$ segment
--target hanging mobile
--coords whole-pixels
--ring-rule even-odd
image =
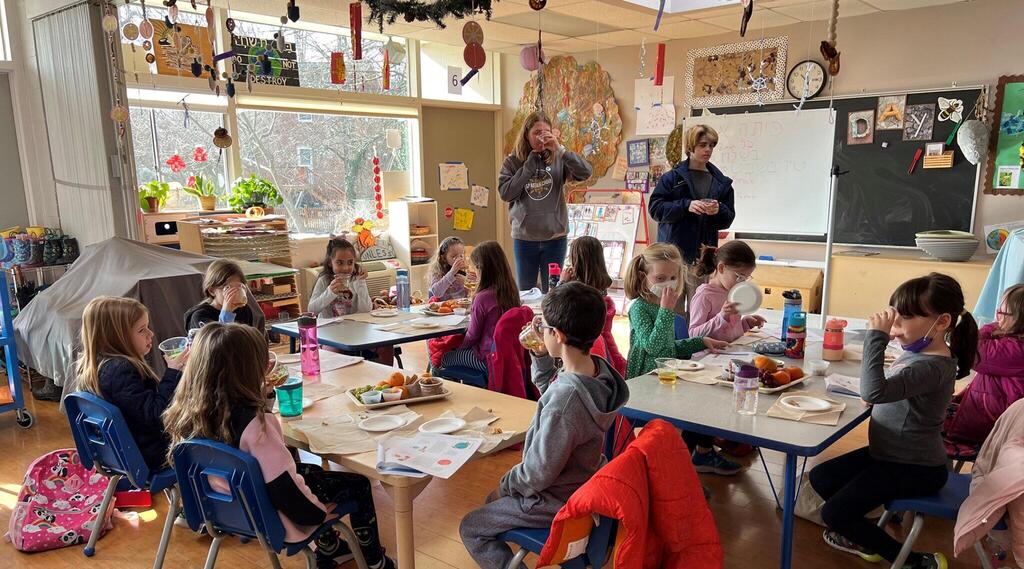
[[[214,131],[213,142],[214,145],[222,150],[231,146],[232,144],[232,138],[225,127],[219,127]]]
[[[740,37],[744,37],[747,29],[747,26],[751,18],[753,9],[753,0],[740,0],[743,7],[743,12],[741,18],[740,33]]]
[[[296,4],[295,0],[289,0],[287,6],[287,16],[293,23],[298,21],[300,16],[299,8]]]
[[[547,0],[529,0],[529,5],[533,10],[537,11],[541,10],[546,6]]]

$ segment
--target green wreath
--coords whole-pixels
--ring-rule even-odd
[[[382,34],[385,20],[389,26],[395,23],[400,14],[406,22],[431,20],[440,28],[446,27],[444,20],[450,16],[457,20],[465,18],[475,14],[484,14],[489,21],[492,13],[492,0],[441,0],[431,3],[426,3],[415,0],[366,0],[371,10],[368,22],[377,22],[379,30]]]

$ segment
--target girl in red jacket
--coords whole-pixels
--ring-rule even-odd
[[[996,321],[981,328],[979,332],[978,361],[975,367],[977,375],[964,391],[954,397],[950,410],[951,414],[945,426],[944,437],[948,452],[953,456],[975,454],[991,431],[995,422],[1008,407],[1018,400],[1024,398],[1024,284],[1019,284],[1006,289],[996,314]]]
[[[566,268],[562,276],[563,281],[575,280],[591,286],[603,294],[606,308],[606,317],[601,337],[605,345],[604,358],[621,374],[626,374],[626,359],[621,354],[612,335],[612,327],[616,309],[614,302],[606,293],[613,281],[607,270],[601,241],[588,235],[573,240],[569,248]]]

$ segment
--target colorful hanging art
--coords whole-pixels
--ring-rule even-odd
[[[511,128],[505,135],[504,150],[506,154],[511,153],[526,116],[539,108],[550,116],[561,143],[568,149],[580,154],[592,165],[593,175],[579,186],[591,186],[615,163],[622,131],[622,122],[608,72],[594,61],[581,66],[573,56],[561,55],[552,57],[525,85]],[[538,93],[540,84],[544,84],[543,93]]]
[[[194,60],[200,60],[204,66],[211,63],[210,53],[203,48],[210,45],[209,33],[207,28],[182,24],[167,26],[164,21],[154,19],[145,21],[150,23],[154,30],[153,37],[154,57],[157,73],[163,75],[179,75],[192,74],[191,65]]]
[[[684,99],[688,105],[694,108],[756,103],[760,104],[781,99],[785,90],[786,60],[788,44],[788,36],[783,36],[689,50],[686,74],[684,81]]]
[[[332,84],[344,84],[346,79],[346,67],[343,52],[332,52],[331,54],[330,75]]]
[[[390,90],[390,77],[391,73],[390,64],[390,56],[388,50],[385,49],[383,54],[382,75],[382,90]]]
[[[373,167],[374,197],[376,213],[376,216],[379,220],[384,218],[382,199],[381,172],[379,156],[374,156],[372,160]]]
[[[362,36],[362,25],[361,2],[353,2],[349,4],[350,12],[350,26],[352,46],[352,58],[357,61],[362,59],[362,48],[361,44]]]
[[[445,19],[461,20],[476,14],[483,14],[489,20],[492,13],[492,0],[441,0],[431,1],[409,0],[365,0],[371,10],[368,22],[377,22],[379,31],[383,34],[383,27],[385,22],[390,25],[395,23],[400,16],[405,22],[410,23],[415,21],[424,22],[430,20],[439,28],[446,28]]]

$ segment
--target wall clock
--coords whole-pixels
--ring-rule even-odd
[[[797,99],[810,99],[818,96],[824,89],[827,77],[824,66],[817,61],[807,60],[796,64],[789,72],[786,84],[790,96]]]

